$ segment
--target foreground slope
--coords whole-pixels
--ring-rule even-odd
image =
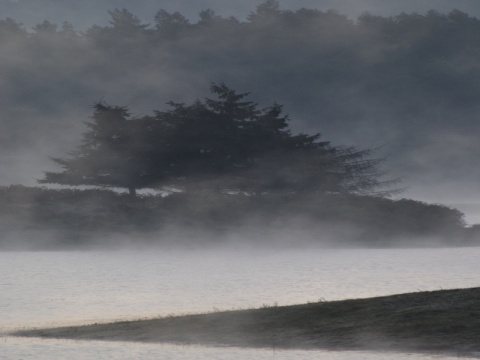
[[[15,336],[125,341],[155,342],[262,347],[299,348],[354,349],[389,350],[402,351],[420,351],[471,354],[480,351],[480,288],[448,290],[404,294],[374,298],[312,303],[302,305],[266,307],[257,309],[220,312],[145,320],[60,328],[27,330],[16,332]]]

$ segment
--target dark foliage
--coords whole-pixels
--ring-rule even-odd
[[[300,246],[304,244],[339,247],[358,246],[384,247],[445,245],[452,246],[479,245],[478,232],[465,227],[462,214],[457,210],[440,205],[428,204],[412,200],[393,200],[377,197],[332,194],[294,195],[267,194],[259,196],[244,196],[224,194],[216,192],[178,193],[167,196],[139,196],[133,199],[126,195],[103,190],[56,190],[12,186],[0,188],[0,226],[3,236],[0,240],[1,247],[12,247],[23,238],[29,239],[27,246],[31,248],[40,248],[45,245],[39,239],[46,233],[45,243],[55,246],[79,247],[89,243],[101,246],[117,246],[126,238],[135,238],[134,244],[140,245],[147,243],[180,245],[186,243],[201,247],[213,244],[226,244],[233,238],[237,244],[279,245]],[[21,236],[33,232],[35,236]]]
[[[264,109],[245,99],[248,94],[239,94],[224,85],[211,84],[211,91],[219,99],[207,99],[203,102],[198,100],[191,105],[171,103],[171,110],[164,112],[156,111],[154,117],[130,118],[127,108],[98,103],[79,148],[71,153],[71,158],[53,158],[64,169],[61,173],[47,172],[40,182],[73,185],[95,185],[128,188],[132,195],[140,188],[174,186],[185,190],[214,188],[218,191],[233,191],[254,194],[269,192],[290,193],[348,193],[373,194],[382,184],[378,168],[379,160],[370,158],[370,151],[331,146],[328,142],[320,141],[320,134],[309,135],[303,134],[292,135],[288,127],[288,117],[282,114],[282,107],[276,104]]]
[[[63,167],[64,171],[60,173],[47,172],[44,179],[39,182],[75,185],[94,185],[118,187],[127,187],[133,195],[136,189],[146,187],[156,180],[157,168],[162,165],[153,158],[156,149],[152,148],[154,140],[157,145],[161,142],[161,137],[153,139],[156,135],[162,135],[160,130],[152,135],[156,125],[146,119],[141,119],[137,121],[128,120],[129,114],[125,107],[109,106],[102,103],[97,103],[92,118],[92,122],[87,123],[88,131],[84,134],[82,143],[76,150],[71,153],[71,158],[66,159],[60,158],[52,159]]]

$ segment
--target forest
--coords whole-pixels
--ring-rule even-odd
[[[480,151],[474,134],[478,131],[479,51],[480,21],[458,10],[444,15],[434,11],[425,14],[400,14],[391,18],[364,14],[354,21],[334,11],[324,12],[315,9],[281,10],[275,1],[266,1],[253,10],[247,20],[219,17],[211,10],[204,10],[196,21],[159,9],[151,23],[142,20],[126,9],[112,9],[110,23],[78,31],[68,24],[41,23],[29,30],[13,19],[0,19],[0,49],[4,55],[0,61],[3,72],[2,78],[0,123],[2,130],[0,165],[11,168],[22,174],[22,183],[41,176],[42,167],[32,174],[25,165],[31,157],[37,163],[47,164],[47,157],[66,150],[76,141],[93,102],[103,99],[109,103],[128,105],[133,113],[144,113],[150,109],[162,108],[166,101],[190,102],[206,93],[210,82],[224,83],[240,91],[252,91],[258,103],[270,104],[278,100],[296,118],[291,127],[296,131],[319,132],[336,143],[365,147],[384,146],[392,168],[400,176],[408,176],[415,182],[434,183],[439,177],[447,181],[464,180],[463,188],[470,189],[480,175],[478,170],[467,165],[477,160]],[[9,171],[2,174],[3,184],[17,183],[19,178]]]
[[[219,16],[210,8],[199,13],[197,21],[159,9],[150,23],[126,9],[111,9],[109,23],[78,31],[69,23],[57,24],[46,21],[26,30],[17,19],[0,19],[0,48],[3,86],[0,90],[0,163],[2,184],[22,184],[35,182],[124,187],[134,196],[139,189],[162,184],[161,189],[174,189],[168,197],[134,197],[103,190],[46,189],[20,185],[2,186],[1,198],[2,226],[6,233],[54,229],[61,239],[88,238],[86,230],[111,232],[167,232],[166,222],[174,228],[195,229],[221,233],[247,225],[256,230],[290,222],[288,228],[310,228],[309,237],[327,228],[323,237],[339,238],[335,232],[343,228],[352,241],[369,241],[376,246],[381,239],[418,238],[474,243],[476,227],[466,228],[461,213],[450,207],[403,199],[393,200],[385,197],[393,186],[382,190],[384,166],[396,178],[413,179],[434,187],[438,178],[464,185],[458,187],[469,191],[480,175],[478,167],[472,166],[480,154],[480,147],[476,137],[479,129],[477,96],[480,82],[480,20],[459,11],[443,14],[434,11],[382,17],[365,13],[354,21],[335,11],[321,11],[314,9],[282,10],[276,1],[268,0],[258,5],[245,20]],[[73,152],[87,157],[87,135],[107,113],[126,125],[127,135],[151,125],[162,129],[143,133],[143,146],[163,131],[165,143],[195,137],[195,149],[180,147],[148,158],[142,155],[154,153],[140,145],[129,155],[128,182],[106,169],[95,153],[88,159],[98,161],[94,172],[71,176],[83,166],[79,157],[65,155],[77,144],[83,144]],[[200,101],[211,84],[218,89],[239,89],[238,96],[248,121],[230,134],[213,125],[218,118],[213,100]],[[287,150],[288,146],[303,148],[319,169],[328,164],[329,177],[299,170],[312,163]],[[206,149],[204,141],[212,141],[212,128],[224,135],[217,153]],[[372,157],[371,148],[386,148],[388,163]],[[204,133],[192,129],[202,116],[212,122]],[[202,184],[198,177],[209,179],[207,189],[175,192]],[[185,127],[173,126],[168,121],[181,117]],[[225,183],[211,184],[214,176],[228,183],[229,192],[225,192]],[[117,143],[133,140],[121,134],[113,138]],[[185,174],[201,167],[193,182]],[[179,161],[181,152],[187,160],[196,153],[196,162]],[[252,91],[253,102],[243,103],[247,91]],[[272,119],[270,130],[262,133],[258,130]],[[85,123],[93,104],[93,121]],[[284,162],[271,162],[273,152]],[[114,163],[126,154],[114,153]],[[171,168],[172,158],[179,164]],[[151,162],[165,164],[155,168]],[[67,173],[58,172],[59,164]]]
[[[396,180],[386,180],[381,168],[383,159],[375,158],[373,150],[333,145],[318,134],[293,133],[289,127],[290,119],[277,102],[265,109],[248,100],[249,93],[238,93],[224,85],[211,83],[211,96],[202,101],[198,99],[190,105],[170,102],[168,111],[154,111],[154,116],[132,117],[127,107],[96,103],[80,144],[65,157],[52,157],[62,170],[58,172],[46,171],[39,183],[57,185],[51,189],[35,187],[13,186],[1,188],[0,201],[1,226],[4,233],[0,247],[13,248],[25,246],[18,238],[28,239],[34,234],[35,242],[27,241],[30,248],[82,248],[92,246],[115,247],[124,245],[133,239],[136,246],[154,245],[223,246],[234,242],[238,245],[347,247],[448,246],[477,245],[476,227],[467,228],[460,211],[445,206],[404,199],[391,201],[390,196],[398,191]],[[140,189],[154,189],[157,193],[147,195],[137,194]]]

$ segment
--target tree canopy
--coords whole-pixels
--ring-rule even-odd
[[[47,172],[40,182],[75,185],[92,185],[128,188],[133,196],[137,189],[148,188],[176,187],[188,191],[203,189],[213,189],[217,191],[232,191],[256,194],[277,192],[282,193],[345,193],[368,194],[377,193],[384,183],[380,179],[381,173],[378,168],[380,160],[371,158],[371,150],[358,150],[352,147],[333,146],[327,141],[322,141],[320,134],[293,134],[289,128],[289,117],[283,114],[282,106],[276,103],[263,109],[255,103],[246,99],[249,93],[238,93],[225,85],[212,83],[211,92],[216,98],[207,98],[203,101],[198,100],[189,105],[171,102],[167,111],[155,111],[154,115],[132,118],[127,107],[113,106],[100,102],[95,105],[91,123],[87,122],[88,131],[84,133],[81,145],[65,158],[52,158],[64,170],[60,172]]]

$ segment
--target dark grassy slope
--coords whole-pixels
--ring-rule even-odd
[[[467,353],[480,351],[480,288],[413,293],[365,299],[312,303],[302,305],[269,307],[258,309],[221,312],[137,321],[61,328],[19,331],[14,335],[34,337],[152,342],[173,342],[203,344],[263,347],[296,348],[357,349]]]

